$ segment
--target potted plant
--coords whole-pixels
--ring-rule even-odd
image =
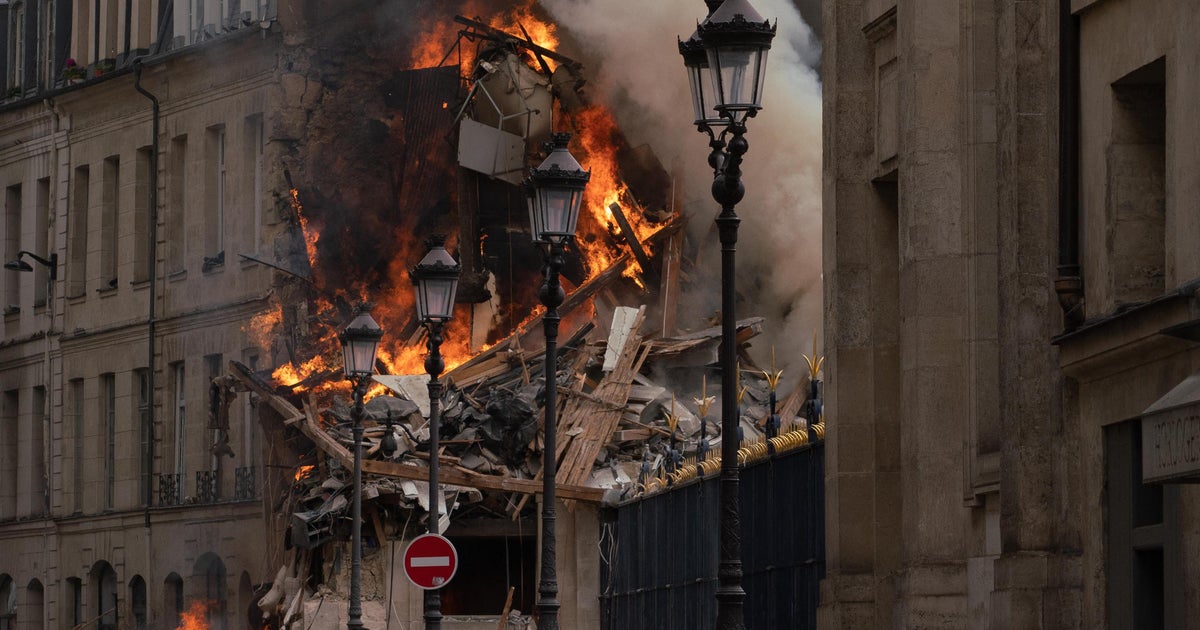
[[[100,76],[106,73],[111,72],[115,69],[115,62],[110,59],[106,59],[97,62],[94,66],[94,76]]]
[[[65,63],[65,67],[62,73],[62,77],[65,82],[69,84],[77,83],[86,78],[86,71],[83,67],[79,66],[73,58],[68,58]]]

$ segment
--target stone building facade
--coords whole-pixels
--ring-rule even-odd
[[[245,405],[234,408],[227,438],[233,455],[213,456],[215,436],[208,417],[209,380],[232,358],[254,365],[261,351],[242,328],[262,308],[273,284],[269,267],[238,257],[269,252],[289,195],[272,155],[270,112],[279,100],[277,65],[281,31],[274,2],[112,2],[23,0],[0,5],[4,92],[0,109],[0,185],[3,189],[3,260],[27,262],[33,273],[5,269],[0,277],[4,305],[0,365],[0,618],[16,628],[66,628],[87,622],[103,628],[172,628],[191,601],[209,601],[214,627],[242,627],[256,585],[273,573],[263,544],[262,436]]]
[[[1195,73],[1200,15],[1187,0],[1068,0],[927,2],[912,0],[825,1],[824,12],[825,147],[824,188],[827,372],[827,575],[819,617],[822,628],[1187,628],[1199,617],[1200,490],[1177,481],[1197,473],[1187,412],[1195,400],[1186,378],[1200,367],[1196,344],[1199,212],[1194,158],[1200,128],[1188,114],[1200,93]],[[1150,422],[1165,409],[1184,418],[1166,426]],[[1152,479],[1154,466],[1174,466],[1172,474]]]

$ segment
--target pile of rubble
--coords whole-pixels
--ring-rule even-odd
[[[554,380],[560,398],[557,442],[559,495],[566,499],[618,502],[719,467],[720,421],[714,382],[719,329],[713,328],[677,337],[646,339],[640,334],[646,309],[617,308],[606,338],[597,340],[592,322],[572,331],[560,349],[559,370]],[[490,513],[516,518],[526,508],[528,495],[540,491],[545,384],[543,352],[521,352],[518,334],[444,376],[440,403],[440,477],[450,501],[438,510],[446,522],[460,506],[476,504]],[[426,375],[402,376],[380,375],[375,379],[389,390],[366,400],[363,423],[364,499],[388,496],[390,505],[428,512],[429,405]],[[351,405],[338,395],[322,408],[312,396],[297,409],[275,385],[235,362],[232,375],[270,404],[282,416],[284,425],[298,428],[313,444],[316,467],[296,475],[295,521],[309,526],[293,529],[293,544],[318,545],[325,531],[318,521],[346,510],[353,443]],[[780,373],[743,366],[739,383],[740,443],[763,452],[801,445],[811,439],[804,416],[819,417],[819,400],[806,395],[814,391],[808,373],[782,400],[774,401]],[[760,332],[761,317],[739,321],[738,338],[742,344]],[[671,379],[670,386],[655,381],[653,374]],[[824,427],[813,427],[819,437]]]

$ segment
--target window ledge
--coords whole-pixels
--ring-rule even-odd
[[[171,271],[167,273],[167,279],[172,282],[177,282],[186,279],[187,273],[187,269],[181,269],[179,270]]]
[[[97,294],[103,297],[108,297],[116,294],[118,290],[116,286],[112,287],[108,287],[96,289]]]
[[[137,281],[131,281],[130,284],[135,290],[142,290],[147,288],[151,285],[149,280],[139,280]]]

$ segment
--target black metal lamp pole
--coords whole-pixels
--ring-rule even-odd
[[[440,489],[439,480],[440,399],[442,386],[438,378],[446,366],[440,353],[444,324],[452,318],[458,280],[461,273],[461,267],[444,247],[445,236],[436,235],[427,240],[430,250],[410,273],[414,286],[418,318],[428,331],[427,348],[429,352],[424,365],[429,376],[428,391],[430,404],[429,503],[429,516],[428,533],[440,535],[439,520]],[[424,599],[424,618],[426,630],[441,630],[440,589],[426,589]]]
[[[739,496],[738,439],[740,419],[737,388],[735,256],[739,220],[734,208],[744,195],[741,164],[748,147],[745,122],[760,110],[767,52],[777,29],[757,13],[747,0],[725,0],[721,3],[707,2],[710,14],[689,39],[678,44],[689,74],[696,128],[709,136],[709,163],[716,173],[710,192],[722,209],[716,220],[722,249],[721,286],[721,342],[720,349],[722,426],[719,510],[719,551],[716,629],[737,630],[744,628]]]
[[[557,309],[565,298],[559,279],[566,244],[573,238],[583,193],[590,176],[567,150],[570,134],[554,133],[548,147],[550,153],[540,166],[531,170],[525,184],[529,204],[532,238],[546,247],[544,282],[539,293],[540,300],[547,310],[543,317],[545,340],[545,396],[541,556],[538,610],[538,630],[558,630],[558,612],[556,560],[556,497],[557,341],[560,319]]]
[[[354,451],[352,527],[352,545],[351,588],[347,627],[354,629],[363,627],[361,619],[361,561],[362,555],[361,532],[361,462],[363,427],[362,420],[364,414],[363,397],[367,378],[355,378],[353,388],[354,403],[352,411]]]
[[[556,309],[564,300],[564,292],[558,279],[563,265],[564,245],[551,243],[546,255],[545,280],[539,292],[540,302],[548,308],[543,317],[545,341],[545,404],[543,464],[542,538],[541,545],[541,576],[537,606],[539,612],[538,627],[550,630],[558,630],[558,612],[560,604],[557,598],[556,550],[556,435],[557,413],[557,337],[561,318]]]
[[[440,423],[439,404],[442,386],[439,379],[445,365],[440,353],[440,346],[442,342],[442,322],[433,322],[428,325],[428,335],[427,346],[429,353],[425,361],[425,368],[429,378],[428,389],[430,409],[429,501],[430,503],[428,533],[439,534],[439,519],[440,489],[438,480],[439,470],[439,445]],[[426,630],[440,630],[442,617],[440,609],[440,589],[429,589],[425,591],[424,606],[424,618]]]
[[[352,515],[352,546],[351,587],[347,628],[358,629],[363,627],[361,619],[361,496],[362,492],[361,471],[362,422],[364,414],[363,399],[366,387],[374,371],[376,353],[383,331],[370,315],[370,304],[363,304],[358,315],[340,335],[344,358],[343,369],[346,377],[353,385],[352,431],[354,442],[353,498]]]

